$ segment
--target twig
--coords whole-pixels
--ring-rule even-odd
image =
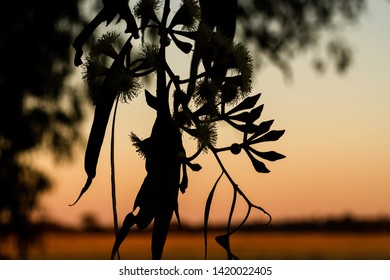
[[[117,109],[119,100],[119,95],[116,99],[115,107],[114,108],[112,124],[111,137],[110,161],[111,167],[111,183],[112,201],[113,217],[115,236],[116,238],[118,235],[119,230],[116,204],[116,191],[115,170],[115,154],[114,156],[115,150],[114,151],[115,143],[114,139],[115,131],[115,125]],[[120,259],[119,249],[117,252],[118,259]]]

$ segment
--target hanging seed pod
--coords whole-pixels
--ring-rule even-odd
[[[231,145],[230,148],[231,153],[236,154],[234,155],[238,155],[241,151],[241,147],[240,144],[236,143],[235,143]]]

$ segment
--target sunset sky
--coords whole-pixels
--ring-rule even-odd
[[[261,150],[274,150],[285,155],[285,159],[265,164],[272,172],[268,174],[256,173],[245,154],[222,156],[229,172],[253,203],[260,205],[272,215],[275,222],[286,219],[305,218],[317,218],[349,214],[362,217],[390,216],[390,2],[383,0],[369,1],[368,9],[356,26],[346,27],[342,34],[353,47],[354,57],[352,66],[347,73],[340,75],[333,69],[329,69],[323,74],[314,73],[310,63],[313,54],[304,55],[293,61],[293,79],[287,82],[281,72],[272,65],[267,65],[254,75],[253,93],[262,93],[259,103],[265,105],[261,121],[274,119],[273,129],[285,129],[286,133],[279,141],[257,146]],[[105,144],[102,149],[96,177],[90,189],[75,206],[68,207],[77,197],[86,180],[83,164],[84,147],[80,148],[72,164],[54,165],[45,161],[42,167],[49,169],[54,185],[54,189],[43,197],[42,203],[46,217],[63,222],[79,224],[81,215],[92,212],[103,224],[112,224],[109,148],[110,135],[106,134]],[[141,95],[129,104],[121,104],[118,109],[115,140],[117,192],[117,204],[120,223],[132,208],[135,196],[145,176],[144,160],[139,157],[127,136],[132,132],[143,138],[148,137],[156,113],[145,105],[144,94]],[[204,168],[198,173],[190,172],[188,192],[178,198],[181,218],[184,223],[201,223],[207,195],[221,172],[212,154],[202,154],[196,162]],[[230,186],[224,178],[219,185],[211,211],[211,221],[226,221],[232,193]],[[221,125],[219,138],[221,145],[240,141],[241,136]],[[250,217],[266,222],[266,217],[255,210]],[[93,115],[85,123],[85,135],[88,135]],[[176,58],[180,65],[190,57]],[[196,145],[186,136],[186,145]]]

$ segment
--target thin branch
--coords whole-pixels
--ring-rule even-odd
[[[193,80],[197,80],[206,76],[207,76],[207,72],[203,72],[201,73],[196,76],[192,78],[189,78],[182,80],[177,81],[181,84],[187,83]]]
[[[151,69],[143,71],[144,72],[139,73],[135,73],[131,76],[136,77],[142,77],[150,74],[154,72],[155,71],[157,70],[155,68],[151,68]]]
[[[118,221],[117,211],[116,206],[116,192],[115,171],[115,149],[114,151],[115,143],[114,139],[115,131],[115,125],[117,110],[119,99],[119,94],[116,100],[115,106],[114,108],[112,124],[111,137],[111,148],[110,152],[111,174],[111,183],[112,201],[113,219],[114,223],[115,237],[117,238],[119,230]],[[119,250],[117,252],[118,259],[120,259]]]
[[[227,171],[222,162],[218,154],[218,151],[213,146],[209,145],[209,147],[221,168],[222,170],[225,174],[227,178],[235,190],[243,197],[247,204],[259,210],[260,210],[269,217],[269,222],[266,224],[268,224],[271,222],[272,218],[270,214],[265,210],[263,208],[252,203],[238,186],[234,181],[230,175]]]
[[[237,199],[237,191],[235,188],[233,192],[233,197],[231,206],[229,215],[228,220],[226,231],[226,235],[229,237],[230,234],[230,229],[235,208]],[[227,259],[232,259],[232,253],[230,249],[230,238],[229,238],[227,240]]]
[[[205,254],[204,259],[207,259],[207,236],[208,226],[209,214],[213,197],[216,187],[224,173],[222,172],[214,184],[213,187],[210,192],[206,201],[204,216],[204,229],[203,227],[204,232],[204,236]]]
[[[190,162],[200,155],[200,154],[203,150],[204,149],[204,145],[203,145],[194,153],[195,154],[189,157],[187,157],[186,161],[189,162]]]

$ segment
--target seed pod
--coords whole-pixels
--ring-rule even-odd
[[[236,143],[235,143],[231,145],[230,148],[231,153],[235,154],[236,155],[240,153],[241,152],[241,148],[240,144]]]
[[[115,100],[115,96],[108,98],[105,103],[100,103],[96,105],[95,109],[93,122],[89,137],[85,154],[84,163],[84,168],[88,177],[87,180],[76,201],[69,206],[76,204],[83,194],[87,191],[91,184],[93,179],[96,175],[96,169],[99,156],[101,148],[104,138],[107,125],[112,107]]]

